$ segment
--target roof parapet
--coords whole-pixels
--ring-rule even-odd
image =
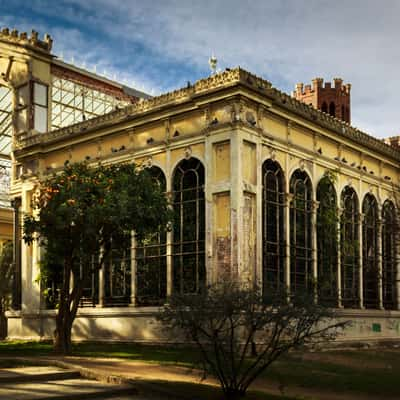
[[[237,67],[202,79],[189,86],[148,99],[141,100],[122,109],[85,121],[53,131],[28,137],[21,137],[18,141],[16,149],[20,149],[54,140],[100,127],[105,124],[115,123],[145,112],[158,109],[160,107],[183,102],[201,93],[220,89],[240,83],[265,94],[277,105],[297,114],[323,127],[333,130],[342,136],[382,153],[400,161],[400,151],[381,140],[363,132],[342,120],[327,114],[273,87],[271,83],[241,68]]]
[[[25,32],[20,33],[15,29],[10,30],[9,28],[5,27],[0,30],[0,40],[5,40],[9,42],[23,45],[27,45],[46,52],[50,53],[52,48],[53,40],[49,34],[45,33],[43,40],[39,39],[39,35],[37,31],[32,30],[30,36]]]

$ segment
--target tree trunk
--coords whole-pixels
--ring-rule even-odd
[[[64,265],[64,278],[60,295],[60,301],[56,319],[56,326],[54,334],[54,352],[65,355],[70,354],[72,349],[71,336],[72,325],[76,314],[76,307],[71,307],[72,304],[79,303],[81,292],[76,286],[80,284],[74,280],[72,291],[71,287],[72,259],[67,258]]]
[[[239,400],[244,398],[246,393],[238,389],[230,388],[225,390],[224,395],[226,400]]]
[[[5,310],[1,303],[1,299],[0,302],[0,340],[2,340],[6,338],[8,333],[7,324],[7,319],[5,315]]]
[[[56,324],[55,336],[54,343],[54,350],[56,353],[66,355],[71,353],[71,336],[70,332],[66,331],[68,330],[65,324]]]

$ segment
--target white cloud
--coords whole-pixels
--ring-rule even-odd
[[[133,0],[124,3],[118,0],[95,0],[84,2],[77,0],[70,0],[62,2],[53,2],[51,8],[47,2],[33,1],[34,9],[51,17],[60,16],[71,24],[72,28],[60,30],[52,29],[57,49],[84,56],[86,63],[97,63],[112,73],[125,75],[127,79],[145,82],[148,88],[156,86],[163,91],[179,85],[192,77],[179,76],[181,66],[194,71],[194,75],[207,73],[207,60],[213,51],[220,60],[220,67],[240,65],[272,81],[274,85],[289,92],[297,81],[307,82],[317,75],[329,79],[339,76],[352,83],[352,112],[354,124],[380,137],[397,134],[398,125],[396,96],[400,89],[400,82],[397,78],[400,61],[400,54],[397,50],[400,30],[397,19],[400,9],[400,2],[393,0],[378,2],[374,0],[331,1],[321,0],[271,0],[267,1],[223,0],[155,0],[148,2]],[[176,63],[178,71],[172,76],[166,76],[159,70],[158,63]],[[121,48],[121,43],[141,44],[147,52],[130,54],[128,48]],[[131,59],[131,67],[128,72],[119,66],[118,57],[125,63]],[[112,39],[112,43],[105,43],[98,39],[99,33]],[[91,36],[78,31],[80,29],[91,30]]]

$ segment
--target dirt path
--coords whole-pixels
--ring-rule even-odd
[[[200,383],[214,386],[218,386],[218,382],[214,379],[209,378],[203,379],[201,371],[185,367],[167,364],[161,364],[121,359],[78,357],[48,358],[50,357],[32,357],[31,361],[35,361],[41,360],[48,363],[61,361],[68,364],[72,368],[81,368],[106,376],[118,376],[129,379],[151,382],[162,381],[175,382]],[[296,397],[303,400],[383,400],[382,396],[344,392],[325,391],[318,388],[310,388],[292,385],[287,385],[283,387],[279,383],[260,379],[253,384],[250,389],[264,392],[275,395],[284,395],[292,397]],[[309,353],[299,356],[299,360],[305,360],[334,363],[340,365],[347,365],[358,362],[354,359],[350,360],[344,354]],[[382,360],[378,360],[371,365],[367,368],[375,368],[384,367]],[[399,400],[399,396],[393,397],[385,396],[384,400]],[[362,367],[357,364],[356,367],[365,368],[365,362]],[[30,357],[24,357],[24,361]]]

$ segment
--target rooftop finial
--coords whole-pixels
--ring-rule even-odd
[[[218,61],[214,55],[214,54],[210,57],[209,61],[209,65],[211,70],[211,74],[215,74],[217,70],[217,63]]]

